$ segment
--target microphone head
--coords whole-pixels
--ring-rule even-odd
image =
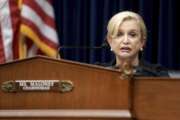
[[[102,48],[106,48],[110,49],[110,47],[106,39],[101,45]]]

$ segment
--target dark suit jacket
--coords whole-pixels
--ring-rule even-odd
[[[145,76],[160,77],[169,77],[168,72],[168,70],[160,65],[156,64],[151,64],[147,62],[143,61],[141,61],[139,66],[137,67],[136,68],[136,74],[134,75],[139,76]]]
[[[135,76],[147,76],[151,77],[149,76],[156,77],[169,77],[168,72],[168,70],[164,68],[160,65],[156,64],[151,64],[147,62],[143,61],[140,61],[140,62],[139,66],[135,67],[136,73],[135,71]],[[119,69],[115,66],[115,62],[111,62],[113,63],[109,66],[107,67],[114,69]]]

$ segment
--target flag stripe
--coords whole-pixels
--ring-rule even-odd
[[[35,45],[34,43],[32,46],[31,44],[31,46],[28,50],[28,55],[26,56],[31,57],[33,57],[35,53],[36,55],[38,51],[38,49]]]
[[[52,18],[54,17],[53,9],[51,4],[47,1],[37,0],[35,0],[36,2],[41,8],[44,12],[45,13]]]
[[[21,25],[21,31],[22,29],[21,33],[23,31],[24,34],[29,36],[29,39],[30,37],[33,42],[34,40],[34,44],[35,42],[37,46],[42,50],[49,56],[55,57],[57,54],[57,47],[52,49],[50,46],[50,44],[46,45],[48,44],[44,44],[37,34],[35,33],[34,32],[32,29],[25,25]]]
[[[22,14],[21,14],[23,18],[21,19],[26,19],[26,21],[33,22],[33,23],[41,34],[48,39],[49,39],[55,43],[58,44],[57,34],[56,33],[55,29],[52,28],[45,23],[44,22],[39,16],[40,15],[37,15],[35,11],[26,5],[23,5],[22,9],[27,12],[22,12]],[[24,21],[25,23],[25,20],[23,20]],[[28,13],[30,14],[27,14]]]
[[[20,10],[18,6],[17,0],[12,0],[8,3],[10,4],[10,9],[11,13],[10,11],[12,24],[13,35],[12,46],[13,44],[12,48],[13,52],[13,59],[15,59],[19,58],[19,48],[18,43],[19,35],[20,21],[21,23],[20,18]]]
[[[2,37],[1,30],[1,26],[0,28],[0,63],[4,63],[5,61],[4,49]]]
[[[33,33],[34,34],[39,37],[38,38],[38,39],[45,44],[46,44],[52,48],[57,48],[58,44],[52,41],[50,40],[52,39],[49,39],[40,32],[42,31],[39,31],[38,27],[32,22],[26,19],[21,19],[27,24],[20,25],[23,26],[27,26],[25,27],[21,27],[21,33],[22,31],[25,35],[30,36],[28,37],[32,39],[32,41],[36,42],[35,39],[35,37],[29,34],[29,30],[25,29],[28,27],[28,29],[30,29]],[[29,27],[30,26],[32,27]]]
[[[43,6],[43,3],[48,2],[40,0],[42,2],[37,2],[32,0],[30,0],[32,1],[28,0],[22,5],[25,5],[31,8],[40,18],[40,19],[44,21],[44,23],[53,28],[55,28],[55,25],[53,16],[54,16],[52,12],[51,14],[53,15],[48,15],[48,13],[46,13],[46,12],[43,8],[46,6],[42,7],[40,7]],[[51,7],[49,8],[48,8],[48,11],[53,11],[52,7]],[[40,6],[39,5],[40,4],[42,5]],[[40,3],[39,4],[38,4],[36,3]],[[46,9],[47,9],[47,8],[44,8]]]
[[[10,12],[10,6],[8,1],[6,0],[1,0],[1,4],[0,2],[1,6],[2,4],[0,14],[1,18],[0,27],[1,25],[2,40],[3,40],[2,44],[4,47],[3,46],[4,50],[4,54],[6,62],[9,61],[11,61],[13,57],[12,46],[13,35],[12,26]]]

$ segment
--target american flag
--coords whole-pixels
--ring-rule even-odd
[[[0,0],[0,9],[8,9],[10,14],[8,18],[11,20],[7,21],[7,17],[3,17],[1,21],[0,32],[0,42],[0,57],[1,63],[17,58],[21,58],[30,57],[41,53],[42,54],[52,57],[56,57],[57,56],[58,48],[59,45],[58,40],[55,23],[54,12],[51,0],[19,0],[19,6],[17,6],[17,0]],[[7,15],[7,12],[0,10],[0,17],[2,13]],[[8,29],[9,32],[5,34],[4,29]],[[17,9],[12,9],[11,6],[15,8]],[[14,23],[13,19],[17,20]],[[10,26],[8,27],[7,28],[7,23]],[[9,52],[6,52],[6,48],[7,50]],[[2,20],[5,19],[6,18],[6,20]],[[2,22],[4,21],[5,23]]]
[[[20,20],[20,13],[19,9],[17,5],[17,1],[15,0],[0,0],[0,63],[4,63],[12,60],[18,57],[16,53],[18,52],[16,48],[19,46],[16,44],[16,40],[17,40],[19,36],[18,36]]]

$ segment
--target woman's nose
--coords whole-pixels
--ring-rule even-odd
[[[124,44],[128,44],[129,43],[129,39],[128,35],[124,35],[123,42]]]

